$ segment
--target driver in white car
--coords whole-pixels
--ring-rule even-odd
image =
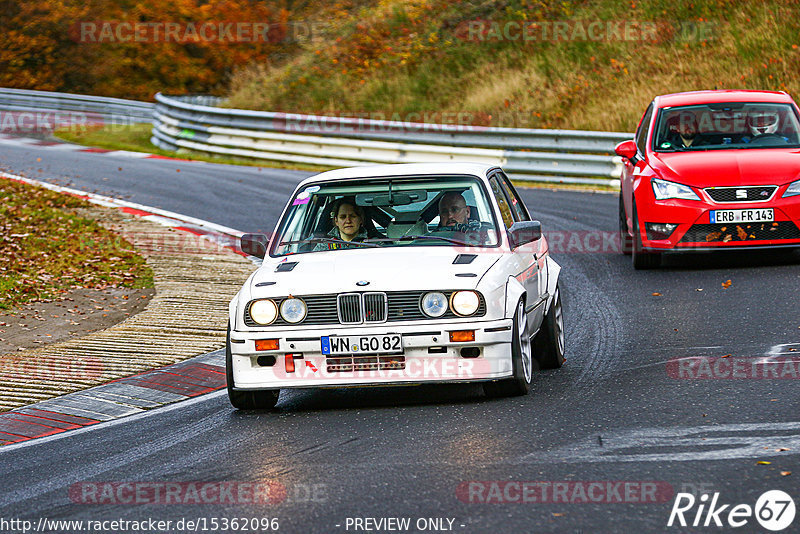
[[[437,230],[442,230],[460,232],[465,232],[473,230],[480,230],[480,221],[470,220],[470,208],[461,194],[455,191],[451,191],[444,194],[440,200],[439,205],[439,224]]]

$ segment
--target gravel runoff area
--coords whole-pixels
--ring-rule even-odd
[[[74,294],[47,304],[46,308],[27,307],[0,317],[1,329],[16,329],[16,344],[0,347],[0,412],[77,391],[210,352],[223,346],[226,331],[228,303],[255,266],[241,255],[190,232],[164,226],[116,209],[94,207],[82,211],[81,215],[94,219],[128,239],[147,260],[154,273],[155,294],[150,290],[104,290],[90,294]],[[113,326],[78,337],[69,337],[109,324]],[[27,348],[33,343],[43,345],[35,348]],[[94,317],[82,322],[78,317]],[[147,302],[143,310],[140,302]]]

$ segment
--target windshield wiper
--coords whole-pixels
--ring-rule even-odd
[[[427,235],[414,236],[410,235],[408,236],[403,236],[396,238],[370,238],[364,241],[367,242],[386,242],[407,241],[411,241],[420,239],[424,240],[428,239],[441,240],[459,245],[478,246],[464,241],[441,236]]]
[[[370,240],[360,241],[348,241],[327,237],[312,237],[307,239],[301,240],[283,241],[279,243],[279,246],[298,244],[303,244],[313,242],[320,243],[318,242],[330,243],[334,243],[348,245],[356,245],[370,247],[374,248],[379,246],[366,242]]]

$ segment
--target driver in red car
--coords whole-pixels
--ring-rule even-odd
[[[746,143],[750,143],[759,138],[771,137],[784,139],[787,143],[790,142],[789,138],[781,135],[777,133],[780,121],[778,112],[769,110],[759,110],[750,113],[747,118],[747,125],[751,135],[742,137],[741,142]]]

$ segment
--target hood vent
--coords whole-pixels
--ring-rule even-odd
[[[278,266],[275,270],[275,272],[288,272],[292,271],[299,262],[285,262],[287,263],[282,263],[278,265]]]
[[[454,265],[464,265],[469,264],[473,262],[477,256],[476,254],[460,254],[456,256],[453,262]]]

